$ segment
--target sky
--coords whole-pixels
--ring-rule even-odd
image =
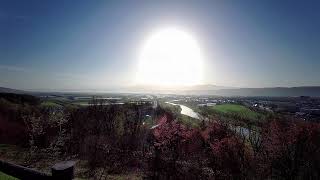
[[[178,27],[193,34],[198,43],[205,58],[204,79],[202,83],[222,86],[243,87],[305,86],[315,86],[320,84],[320,1],[315,0],[299,1],[289,0],[241,1],[235,0],[217,1],[181,1],[145,1],[141,0],[131,1],[79,0],[75,1],[69,0],[0,0],[0,87],[5,87],[21,89],[74,90],[106,89],[134,85],[133,78],[137,70],[138,53],[140,48],[150,32],[169,26]]]

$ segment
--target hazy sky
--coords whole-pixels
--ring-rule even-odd
[[[175,26],[193,34],[199,43],[205,58],[205,83],[227,86],[249,87],[288,86],[320,85],[320,1],[269,0],[261,1],[220,0],[214,1],[152,1],[132,0],[128,1],[86,0],[51,0],[0,0],[0,86],[23,89],[99,89],[131,85],[137,68],[137,53],[147,34],[157,29],[168,26]]]

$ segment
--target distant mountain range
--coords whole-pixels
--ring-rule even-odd
[[[164,86],[146,85],[141,85],[131,86],[123,89],[130,92],[151,92],[174,93],[180,93],[186,91],[208,91],[226,89],[234,89],[233,87],[229,87],[213,85],[209,84],[200,84],[202,85],[184,86],[174,86],[176,87],[168,86]]]
[[[220,90],[223,89],[235,89],[234,87],[220,86],[209,84],[205,84],[201,85],[188,86],[181,88],[184,90],[202,91]]]
[[[185,91],[183,92],[187,94],[204,95],[208,95],[229,96],[309,96],[320,97],[320,86],[306,86],[302,87],[281,87],[259,88],[235,88],[229,89],[205,90],[193,90]]]
[[[172,88],[167,88],[151,86],[139,86],[131,87],[125,90],[130,92],[151,93],[166,93],[179,94],[202,95],[207,95],[230,96],[315,96],[320,97],[320,86],[313,86],[291,87],[279,87],[257,88],[241,88],[231,87],[219,86],[208,84],[202,85],[188,86]]]
[[[173,87],[148,86],[137,86],[129,87],[113,91],[113,93],[121,92],[130,93],[153,93],[174,94],[199,95],[206,95],[229,96],[307,96],[320,97],[320,86],[313,86],[291,87],[280,87],[258,88],[240,88],[228,87],[206,84],[204,85],[186,86],[173,88]],[[25,91],[13,89],[8,88],[0,87],[0,93],[10,93],[27,94],[31,94],[36,93],[31,91]],[[86,92],[84,89],[82,92]]]

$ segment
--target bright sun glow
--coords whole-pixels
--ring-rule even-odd
[[[199,84],[202,80],[202,71],[203,58],[198,44],[194,38],[189,34],[181,30],[174,28],[167,28],[156,32],[151,35],[144,44],[139,56],[139,66],[136,83],[145,85],[168,86],[179,86]]]

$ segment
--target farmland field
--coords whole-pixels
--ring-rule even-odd
[[[263,114],[256,112],[242,105],[232,104],[220,104],[222,105],[217,105],[212,107],[214,110],[220,113],[227,114],[231,114],[239,116],[242,118],[247,119],[255,120],[263,118],[264,116]]]

